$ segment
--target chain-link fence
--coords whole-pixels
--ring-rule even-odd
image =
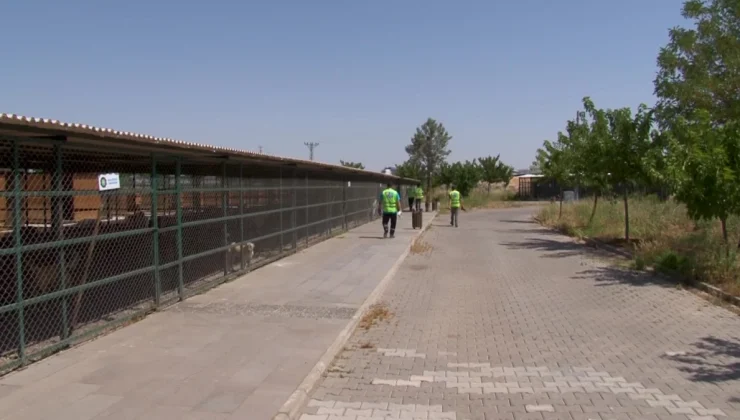
[[[107,151],[103,148],[58,141],[0,136],[0,371],[9,371],[115,326],[124,324],[162,305],[179,300],[308,245],[376,218],[375,207],[385,176],[366,173],[336,173],[307,165],[268,164],[198,155]]]

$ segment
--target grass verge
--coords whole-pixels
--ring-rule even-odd
[[[563,205],[562,216],[559,216],[559,204],[542,207],[536,218],[542,224],[574,237],[596,239],[609,244],[626,248],[633,254],[633,268],[641,270],[651,268],[679,279],[705,282],[713,285],[732,295],[740,296],[740,263],[736,246],[740,232],[740,218],[728,219],[728,230],[730,234],[729,249],[723,242],[718,221],[694,221],[689,218],[683,205],[672,200],[663,202],[654,197],[633,197],[629,201],[631,242],[627,244],[624,240],[624,209],[622,201],[600,200],[592,224],[588,223],[594,201],[586,200]]]

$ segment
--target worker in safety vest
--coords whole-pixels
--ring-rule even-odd
[[[399,193],[393,188],[391,183],[388,183],[386,189],[381,194],[378,206],[378,211],[382,213],[382,222],[384,230],[384,238],[387,238],[389,233],[391,238],[394,238],[395,231],[398,217],[401,213],[401,201]],[[388,225],[390,221],[390,230]]]
[[[463,208],[461,195],[459,191],[455,187],[455,185],[451,185],[451,190],[449,193],[449,205],[451,216],[451,220],[450,225],[458,228],[458,219],[459,209]]]
[[[421,184],[417,184],[415,191],[415,199],[416,209],[417,211],[421,211],[421,203],[423,202],[424,198],[424,192],[421,186]]]

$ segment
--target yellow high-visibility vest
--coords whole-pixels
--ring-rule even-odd
[[[461,207],[460,194],[457,190],[452,190],[449,194],[451,201],[451,207],[454,208],[459,208]]]

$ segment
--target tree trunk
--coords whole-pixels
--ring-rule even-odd
[[[427,175],[427,194],[425,200],[426,203],[425,206],[430,206],[430,201],[432,194],[431,188],[432,182],[432,175],[431,170]]]
[[[726,257],[730,258],[729,257],[730,253],[729,246],[728,233],[727,229],[726,222],[727,217],[720,217],[721,227],[723,239],[725,244],[726,252]]]
[[[563,190],[561,186],[559,196],[559,220],[562,216],[563,200]]]
[[[598,202],[599,195],[597,192],[594,196],[594,202],[592,212],[589,219],[588,226],[592,226],[591,225],[595,216],[596,211]]]
[[[623,198],[624,200],[625,222],[625,240],[628,245],[630,241],[630,231],[629,212],[628,197],[627,190],[625,189]]]
[[[491,189],[491,184],[489,181],[488,186],[488,195],[490,195]]]

